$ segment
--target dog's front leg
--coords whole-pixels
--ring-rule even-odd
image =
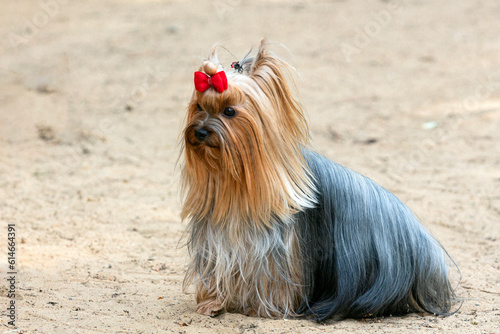
[[[196,287],[196,292],[197,312],[200,314],[209,316],[214,317],[224,312],[224,308],[217,295],[216,287],[213,285],[207,288],[207,286],[201,283]]]

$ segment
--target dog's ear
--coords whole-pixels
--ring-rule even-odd
[[[250,76],[254,77],[260,75],[258,74],[264,75],[265,72],[269,72],[274,75],[279,76],[279,80],[289,80],[290,70],[294,70],[294,68],[286,62],[277,56],[271,51],[268,50],[269,43],[263,38],[260,42],[258,49],[256,53],[250,60],[250,66],[248,70]]]
[[[288,131],[292,138],[303,144],[307,141],[308,135],[308,130],[299,100],[297,89],[292,75],[295,69],[286,62],[268,50],[268,43],[263,38],[253,59],[246,60],[251,64],[249,70],[249,76],[260,88],[264,94],[268,97],[277,118],[278,124],[282,124]]]
[[[256,81],[260,85],[266,86],[273,89],[285,89],[288,95],[297,95],[288,91],[288,88],[295,89],[295,83],[293,77],[294,68],[272,52],[268,50],[268,43],[264,38],[260,42],[257,53],[246,61],[251,66],[247,67],[248,75]]]
[[[266,39],[262,38],[259,44],[259,46],[256,54],[253,58],[250,66],[249,73],[251,76],[255,74],[258,70],[260,68],[266,63],[266,58],[268,55],[267,44]]]

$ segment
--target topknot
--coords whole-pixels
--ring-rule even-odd
[[[206,73],[207,75],[211,76],[215,75],[218,71],[218,68],[219,66],[210,60],[204,60],[202,64],[202,71]]]

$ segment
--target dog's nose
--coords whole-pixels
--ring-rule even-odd
[[[198,128],[200,129],[195,129],[194,134],[197,140],[201,142],[205,140],[208,135],[209,134],[207,130],[203,128]]]

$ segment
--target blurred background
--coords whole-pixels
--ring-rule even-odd
[[[500,293],[500,66],[500,2],[493,0],[451,1],[386,0],[372,1],[246,1],[242,0],[186,1],[135,0],[124,1],[11,0],[0,2],[0,130],[0,222],[13,223],[18,227],[19,299],[19,329],[49,333],[235,332],[278,333],[289,330],[310,333],[333,330],[355,332],[370,328],[381,332],[430,331],[439,328],[448,332],[498,332]],[[327,327],[304,321],[275,321],[228,315],[212,320],[194,314],[194,296],[180,292],[187,254],[181,238],[185,225],[180,220],[179,170],[180,138],[186,107],[193,90],[193,73],[216,43],[220,45],[219,56],[227,70],[263,37],[276,44],[276,50],[297,69],[298,86],[311,128],[311,147],[331,159],[364,174],[395,193],[413,209],[454,258],[463,273],[458,294],[466,300],[461,310],[450,318],[411,317],[329,323]],[[0,249],[0,274],[6,276],[6,251]],[[0,304],[8,303],[4,289],[0,291]]]

